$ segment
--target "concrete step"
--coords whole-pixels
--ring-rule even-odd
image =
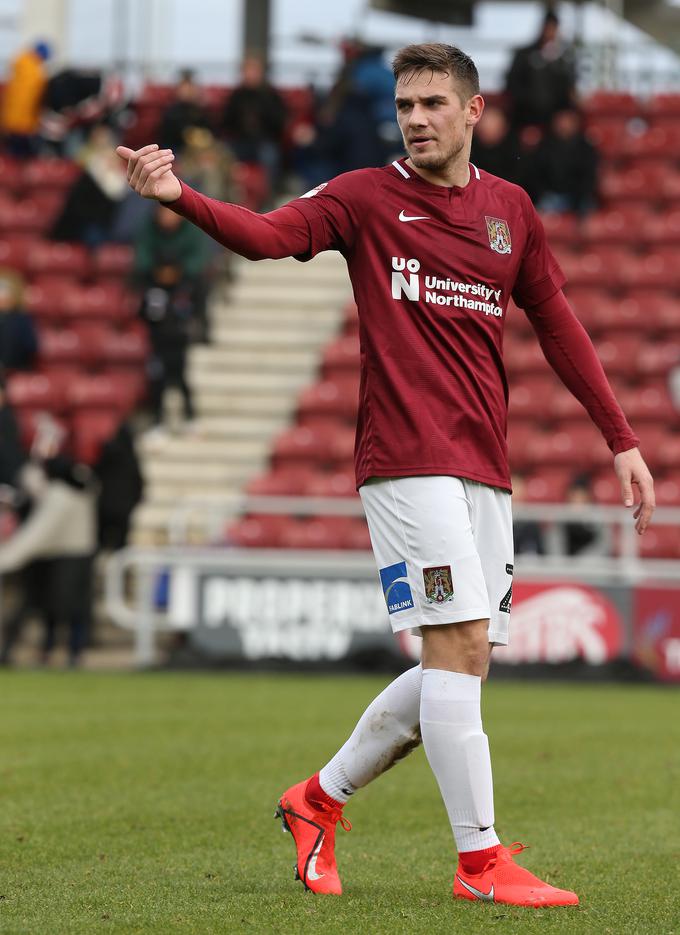
[[[273,350],[267,348],[235,347],[222,346],[206,347],[202,346],[192,349],[189,360],[189,374],[193,375],[200,372],[249,371],[256,369],[266,369],[283,373],[304,370],[311,373],[318,364],[320,354],[314,349],[299,350],[293,347],[283,347]]]
[[[191,462],[180,460],[169,460],[162,458],[149,459],[145,465],[145,480],[152,487],[159,484],[171,483],[202,493],[204,484],[213,485],[233,484],[235,478],[240,479],[255,472],[260,464],[266,460],[266,445],[260,445],[258,452],[246,456],[245,452],[233,454],[228,463],[217,459]]]
[[[266,395],[276,393],[296,393],[309,382],[309,374],[297,372],[291,373],[277,373],[264,369],[259,372],[248,371],[235,373],[214,371],[200,369],[192,372],[192,387],[198,399],[202,390],[208,389],[212,392],[238,393],[252,395]]]
[[[259,416],[273,417],[290,417],[294,411],[297,403],[297,393],[290,397],[280,393],[264,392],[252,396],[237,392],[215,391],[206,387],[195,392],[195,403],[200,414],[201,421],[207,418],[222,417],[233,414],[243,416],[251,414]]]
[[[267,334],[263,336],[263,328],[258,329],[250,327],[235,328],[227,324],[216,322],[213,328],[213,339],[216,344],[231,348],[245,348],[258,349],[266,345],[270,351],[280,348],[288,348],[318,352],[323,345],[335,332],[335,328],[302,328],[266,329]]]
[[[254,412],[247,418],[242,418],[238,415],[212,416],[204,416],[197,420],[196,429],[200,436],[207,439],[213,437],[222,439],[237,438],[257,438],[266,437],[271,438],[289,424],[289,420],[286,415],[271,416]]]
[[[230,304],[221,304],[213,310],[211,317],[213,323],[240,325],[242,323],[251,327],[266,325],[280,329],[291,326],[298,327],[310,326],[322,330],[332,327],[338,327],[343,318],[341,310],[330,306],[318,305],[311,307],[301,307],[297,305],[285,308],[277,306],[251,307],[244,303],[232,303]]]
[[[236,284],[230,294],[230,304],[241,306],[265,306],[283,309],[325,307],[340,309],[352,297],[346,285],[334,286],[323,283],[305,283],[296,288],[293,284],[289,286],[263,280],[249,282],[244,280]]]
[[[262,433],[259,437],[203,438],[196,436],[187,437],[171,436],[161,444],[155,443],[151,438],[145,445],[143,440],[140,448],[148,459],[149,465],[159,461],[189,463],[198,467],[203,463],[218,461],[222,463],[230,461],[242,461],[254,458],[259,458],[269,449],[271,437],[269,433]]]

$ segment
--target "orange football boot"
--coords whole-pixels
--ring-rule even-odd
[[[290,788],[281,796],[274,816],[282,820],[283,831],[292,833],[297,849],[297,860],[295,865],[295,879],[301,880],[306,889],[316,893],[341,895],[342,889],[334,854],[336,825],[338,821],[346,831],[351,830],[351,824],[342,814],[342,807],[333,808],[322,803],[309,803],[304,795],[309,780],[305,780]]]
[[[513,857],[525,849],[524,845],[515,842],[509,848],[500,846],[496,854],[491,857],[483,871],[478,874],[467,874],[462,868],[460,862],[455,877],[453,891],[455,897],[465,899],[533,907],[563,906],[578,905],[579,901],[578,896],[573,892],[556,888],[546,883],[515,863]]]

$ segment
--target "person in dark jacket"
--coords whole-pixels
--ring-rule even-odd
[[[169,259],[161,259],[152,272],[151,280],[144,294],[140,314],[148,328],[152,352],[148,365],[149,388],[152,413],[155,426],[160,427],[163,420],[163,403],[165,391],[172,387],[179,389],[183,398],[185,419],[189,422],[195,417],[191,390],[186,378],[187,353],[190,341],[191,320],[194,314],[194,296],[190,283],[183,279],[181,267]]]
[[[585,134],[581,114],[572,109],[558,112],[552,120],[550,131],[540,145],[539,158],[539,169],[542,193],[538,202],[539,209],[546,212],[573,212],[583,217],[597,208],[597,182],[598,152]]]
[[[134,275],[137,284],[144,290],[158,285],[155,277],[159,267],[170,265],[177,268],[184,290],[190,289],[192,294],[192,317],[189,334],[191,338],[205,342],[209,341],[209,327],[206,308],[206,289],[212,250],[203,232],[168,208],[159,204],[153,214],[141,228],[135,242]]]
[[[98,538],[100,547],[109,550],[119,550],[127,545],[131,515],[135,507],[142,499],[144,486],[144,482],[134,444],[133,435],[127,423],[122,421],[116,432],[104,445],[94,470],[99,481],[100,489],[98,504]]]
[[[483,116],[476,129],[472,144],[471,161],[477,167],[511,182],[516,182],[518,171],[518,146],[516,138],[511,131],[507,117],[499,107],[487,106],[484,111]]]
[[[559,33],[559,21],[554,12],[549,11],[546,15],[537,39],[528,46],[516,51],[506,78],[506,92],[510,102],[512,123],[516,128],[528,125],[547,127],[556,112],[573,106],[575,99],[575,66],[572,47],[562,39]]]
[[[211,121],[209,113],[201,103],[201,88],[194,80],[193,74],[189,69],[181,73],[180,78],[175,88],[175,99],[163,113],[158,131],[159,143],[161,147],[172,149],[176,155],[181,155],[187,143],[186,133],[195,128],[211,130]]]
[[[11,370],[28,370],[33,366],[38,352],[38,342],[37,333],[32,318],[23,308],[23,280],[17,273],[8,269],[0,269],[0,372]]]
[[[267,81],[262,61],[255,56],[247,56],[242,64],[241,81],[229,97],[223,113],[222,126],[227,142],[239,161],[259,164],[266,170],[271,188],[275,190],[278,184],[281,159],[281,148],[287,117],[286,103],[276,89]]]

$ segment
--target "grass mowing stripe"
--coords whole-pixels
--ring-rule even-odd
[[[272,818],[275,801],[284,787],[314,771],[332,754],[386,678],[243,675],[47,673],[10,672],[0,676],[0,778],[3,786],[0,825],[0,934],[5,935],[175,935],[244,932],[329,935],[466,932],[535,933],[680,933],[677,887],[680,760],[676,692],[647,686],[572,686],[554,683],[490,683],[485,692],[485,725],[491,741],[495,777],[497,825],[502,838],[532,844],[520,861],[553,883],[577,890],[583,900],[580,909],[529,910],[455,902],[449,897],[455,858],[445,812],[421,749],[360,794],[347,808],[355,830],[338,833],[339,863],[346,893],[341,899],[313,897],[293,882],[294,847]]]

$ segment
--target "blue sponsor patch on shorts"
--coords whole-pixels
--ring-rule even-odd
[[[415,607],[410,586],[407,579],[406,562],[400,562],[379,570],[380,578],[389,614]]]

